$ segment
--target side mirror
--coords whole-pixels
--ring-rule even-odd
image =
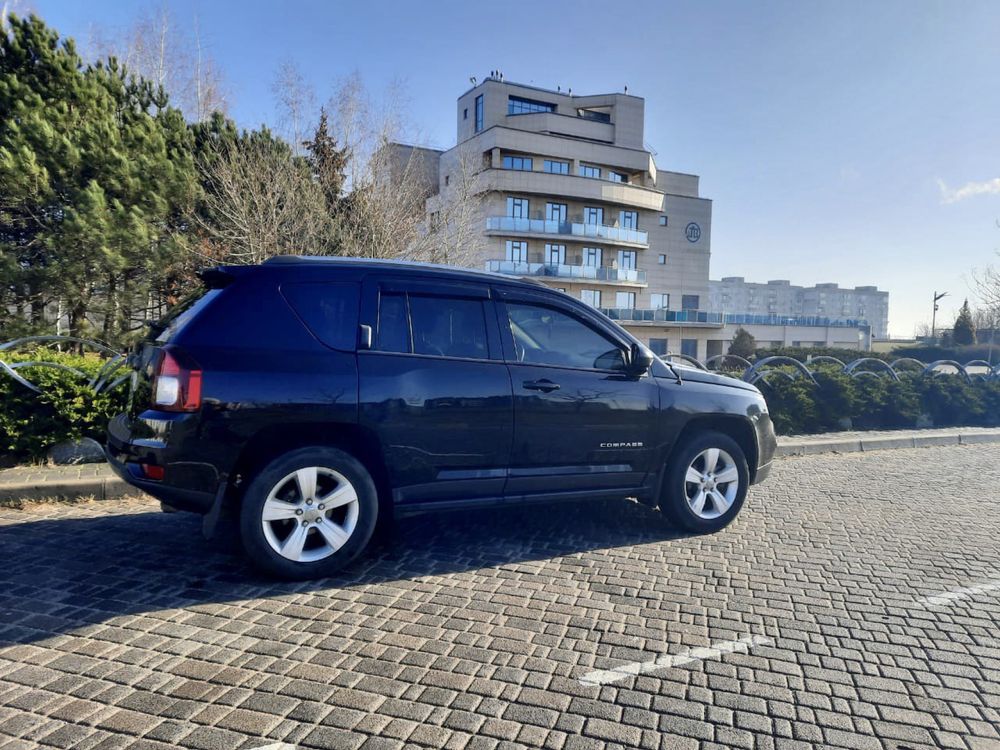
[[[638,375],[643,375],[649,370],[653,363],[653,356],[646,349],[635,343],[633,343],[630,350],[629,364],[628,369],[631,374]]]

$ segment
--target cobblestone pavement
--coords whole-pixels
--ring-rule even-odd
[[[151,501],[131,500],[0,509],[0,748],[256,748],[283,742],[298,748],[484,747],[801,748],[891,749],[1000,747],[1000,445],[975,445],[782,459],[731,529],[705,537],[677,537],[651,509],[624,502],[470,513],[406,520],[380,547],[338,579],[304,584],[261,582],[237,556],[201,541],[197,517],[159,514]]]

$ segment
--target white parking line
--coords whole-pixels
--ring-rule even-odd
[[[762,636],[754,635],[735,640],[718,642],[706,647],[687,649],[676,654],[665,654],[650,662],[633,662],[613,669],[594,671],[583,676],[579,681],[587,685],[604,685],[634,676],[685,665],[699,660],[720,658],[726,654],[737,652],[747,653],[752,647],[773,643],[772,639]]]
[[[959,589],[930,596],[919,599],[917,603],[923,606],[942,606],[981,593],[996,591],[1000,591],[1000,580],[995,580],[980,585]]]

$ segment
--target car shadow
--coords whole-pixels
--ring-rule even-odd
[[[183,513],[144,512],[30,521],[0,525],[0,645],[38,641],[122,616],[197,605],[282,596],[452,574],[577,555],[588,551],[659,542],[686,536],[669,527],[659,512],[625,499],[442,513],[401,519],[384,528],[368,552],[335,577],[305,582],[283,582],[266,578],[250,567],[233,538],[207,541],[200,535],[201,517]],[[579,575],[587,566],[574,559],[565,568],[567,576]],[[231,524],[222,531],[236,534]]]

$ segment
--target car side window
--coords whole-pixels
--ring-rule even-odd
[[[410,331],[407,310],[406,296],[402,294],[382,294],[379,299],[377,334],[375,349],[386,352],[410,353]]]
[[[358,322],[360,291],[359,285],[354,283],[322,282],[284,283],[280,292],[312,333],[326,345],[339,350],[351,351],[355,349]]]
[[[488,359],[487,333],[482,300],[419,295],[411,294],[409,300],[413,339],[413,353],[420,354],[479,359]]]
[[[588,326],[577,318],[554,309],[538,305],[508,302],[506,306],[517,361],[525,363],[600,370],[623,370],[626,364],[623,349],[612,340]]]

